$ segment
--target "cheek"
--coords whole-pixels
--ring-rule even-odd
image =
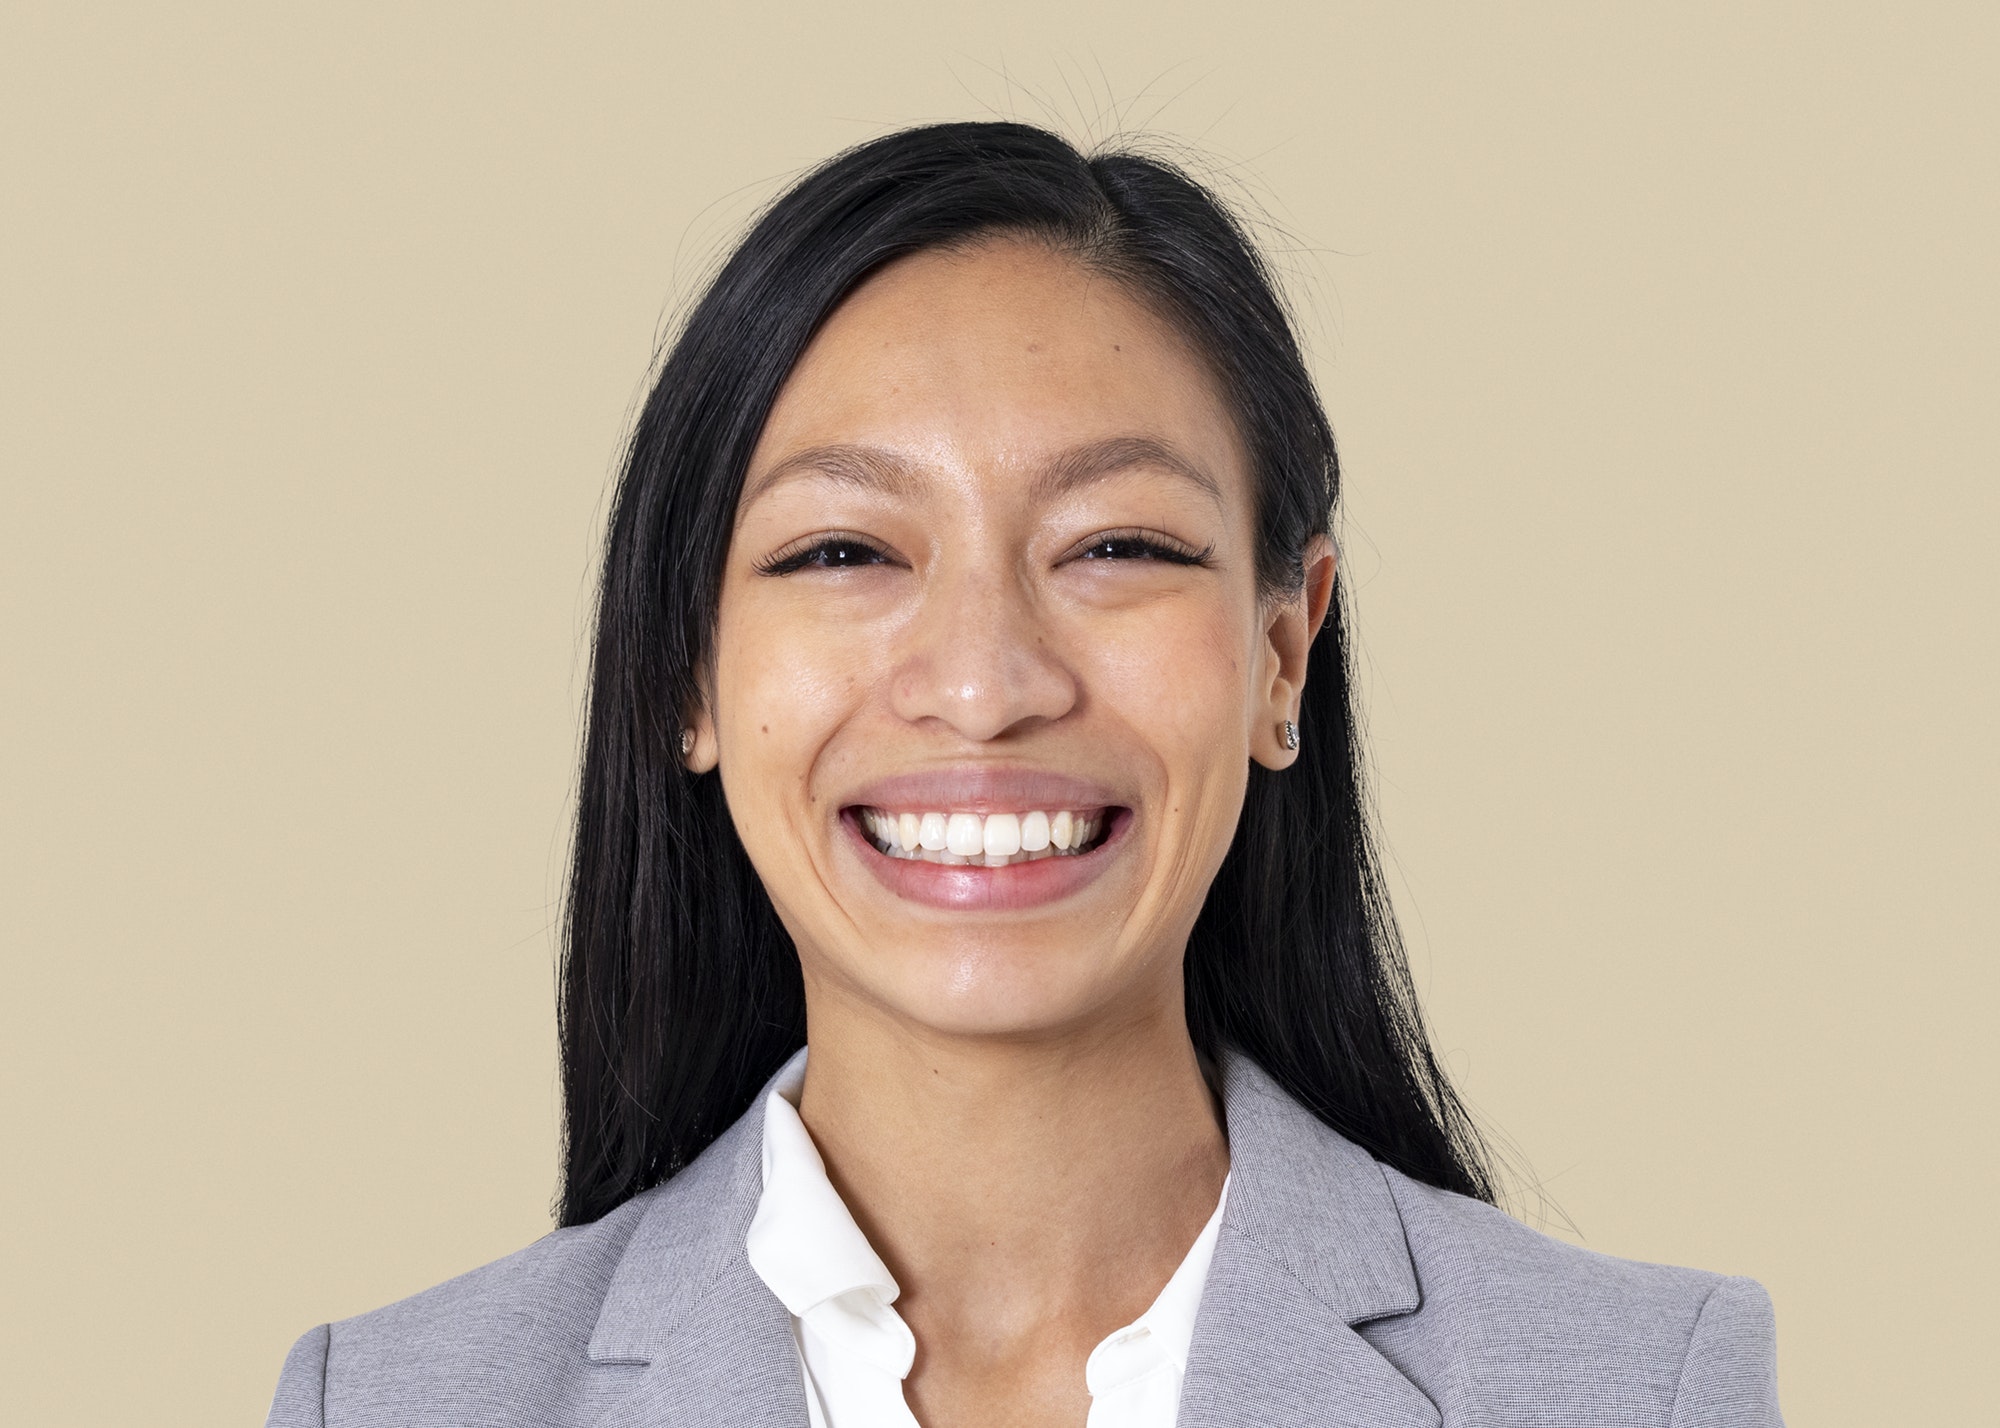
[[[1099,696],[1126,722],[1142,732],[1167,766],[1164,771],[1174,784],[1199,781],[1209,768],[1226,766],[1224,759],[1243,743],[1246,676],[1240,621],[1225,607],[1178,604],[1156,621],[1137,622],[1099,650]]]
[[[866,657],[853,640],[834,639],[814,621],[754,599],[726,602],[718,623],[716,713],[725,785],[736,808],[739,793],[750,803],[810,802],[813,765],[819,751],[862,696]]]

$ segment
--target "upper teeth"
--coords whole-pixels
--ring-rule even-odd
[[[864,807],[860,812],[861,822],[881,850],[895,856],[947,863],[976,863],[993,866],[1082,850],[1103,826],[1104,810],[1082,813],[1070,811],[1013,813],[897,812]]]

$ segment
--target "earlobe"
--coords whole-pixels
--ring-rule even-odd
[[[1306,627],[1308,616],[1304,600],[1295,597],[1273,612],[1273,618],[1266,631],[1265,657],[1269,671],[1252,740],[1252,757],[1266,768],[1279,771],[1289,766],[1296,757],[1298,707],[1305,653],[1311,639]]]
[[[693,697],[683,707],[683,716],[673,736],[682,765],[691,775],[702,775],[714,770],[719,765],[719,744],[712,712],[716,708],[712,665],[703,662],[696,665]]]
[[[699,775],[713,771],[719,763],[719,755],[713,738],[695,734],[690,740],[690,753],[683,758],[683,765],[691,773]]]
[[[1331,541],[1321,534],[1308,545],[1303,558],[1303,582],[1296,594],[1273,609],[1266,630],[1266,657],[1274,664],[1265,693],[1265,717],[1262,730],[1252,739],[1253,756],[1265,767],[1281,771],[1295,762],[1305,733],[1300,726],[1300,703],[1306,677],[1309,652],[1328,614],[1333,596],[1335,556]]]
[[[678,750],[683,767],[693,774],[704,774],[714,769],[719,761],[719,747],[710,721],[703,715],[682,724],[677,733]]]

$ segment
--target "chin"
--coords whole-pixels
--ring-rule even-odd
[[[1043,1039],[1072,1033],[1115,1014],[1121,1002],[1142,1000],[1140,989],[1130,987],[1122,997],[1107,969],[1094,976],[1071,955],[1055,954],[1045,940],[1032,952],[992,949],[970,954],[962,951],[946,965],[932,964],[897,988],[882,988],[876,996],[897,1018],[939,1037]]]

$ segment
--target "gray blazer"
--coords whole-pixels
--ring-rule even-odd
[[[1655,1425],[1665,1428],[1758,1428],[1777,1424],[1772,1306],[1755,1281],[1611,1258],[1548,1239],[1489,1206],[1409,1180],[1322,1125],[1244,1057],[1229,1057],[1220,1070],[1233,1174],[1190,1353],[1178,1424],[1375,1428]],[[270,1428],[595,1425],[604,1428],[804,1428],[809,1418],[788,1313],[748,1265],[744,1240],[760,1194],[763,1097],[684,1172],[589,1225],[558,1230],[516,1254],[386,1308],[312,1330],[289,1353],[270,1414]]]

